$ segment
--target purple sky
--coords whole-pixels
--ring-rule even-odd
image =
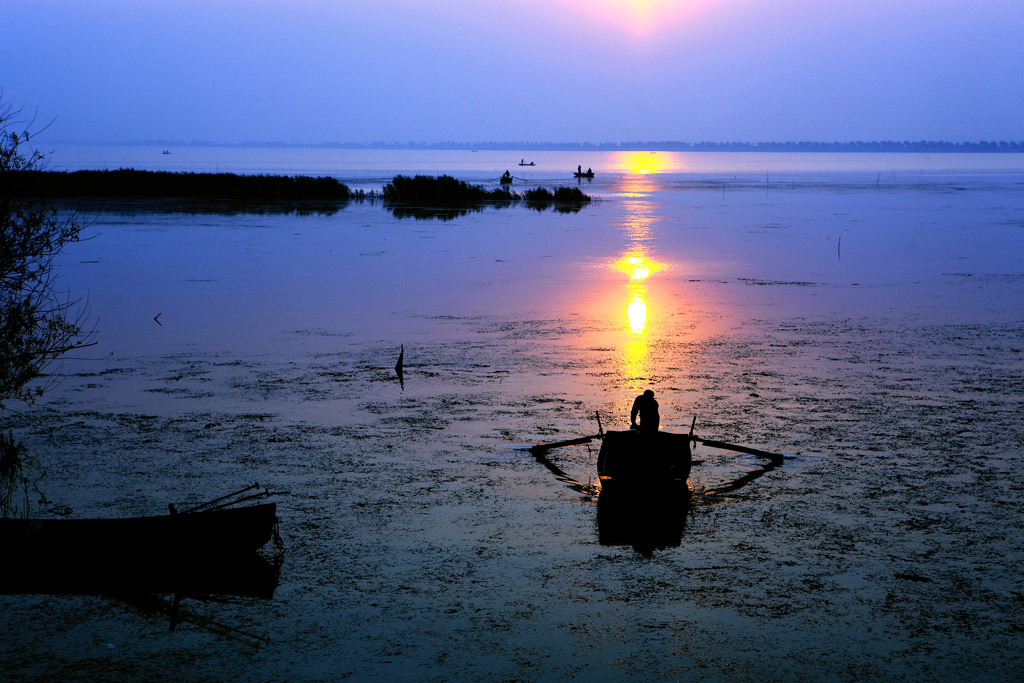
[[[5,101],[53,122],[47,140],[76,142],[174,140],[321,142],[334,141],[681,141],[1024,140],[1024,0],[525,0],[53,0],[1,0],[5,39],[0,42],[0,83]]]

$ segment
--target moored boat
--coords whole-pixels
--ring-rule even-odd
[[[181,553],[196,555],[220,555],[257,551],[275,535],[277,520],[275,502],[254,505],[222,508],[155,516],[101,519],[0,519],[0,541],[9,557],[31,556],[73,561],[79,557],[99,557],[131,560],[137,562],[159,562]]]

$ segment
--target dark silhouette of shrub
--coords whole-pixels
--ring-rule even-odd
[[[471,185],[448,175],[436,176],[426,176],[418,175],[414,177],[399,175],[393,178],[392,182],[383,188],[383,198],[388,202],[426,207],[444,207],[467,206],[484,203],[512,203],[518,196],[506,189],[487,190],[477,185]]]

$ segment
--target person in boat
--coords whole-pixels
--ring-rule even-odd
[[[582,169],[581,165],[578,165],[577,173],[582,173]]]
[[[511,175],[509,171],[507,169],[503,174],[502,178],[503,180],[507,180],[511,179]]]
[[[586,173],[588,175],[592,175],[593,173],[592,169],[589,166],[588,169]]]
[[[641,395],[635,398],[630,415],[630,428],[642,431],[657,431],[660,424],[660,417],[658,409],[658,403],[655,399],[653,391],[648,389]],[[638,415],[640,419],[640,425],[636,424]]]

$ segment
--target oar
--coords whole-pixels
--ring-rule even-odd
[[[758,456],[768,458],[774,462],[781,462],[784,456],[781,454],[745,446],[733,444],[721,441],[691,436],[692,440],[703,444],[710,447],[740,452]]]
[[[601,422],[599,412],[595,411],[595,415],[597,420],[599,430],[598,434],[567,440],[545,444],[539,444],[532,446],[529,450],[534,456],[539,456],[554,448],[588,443],[596,439],[602,439],[604,435],[604,431]]]
[[[593,440],[602,438],[604,434],[597,434],[573,439],[544,444],[538,444],[533,446],[529,449],[532,454],[536,455],[540,455],[551,449],[566,446],[576,445],[580,444],[587,443]]]
[[[259,488],[258,481],[252,485],[221,497],[215,499],[195,506],[182,512],[182,514],[192,513],[211,506],[220,502],[258,488]]]
[[[694,431],[697,416],[694,414],[689,433],[689,439],[693,442],[699,442],[710,447],[740,452],[767,458],[771,460],[774,465],[781,464],[784,456],[781,454],[745,446],[733,444],[717,440],[705,439],[695,436]]]

